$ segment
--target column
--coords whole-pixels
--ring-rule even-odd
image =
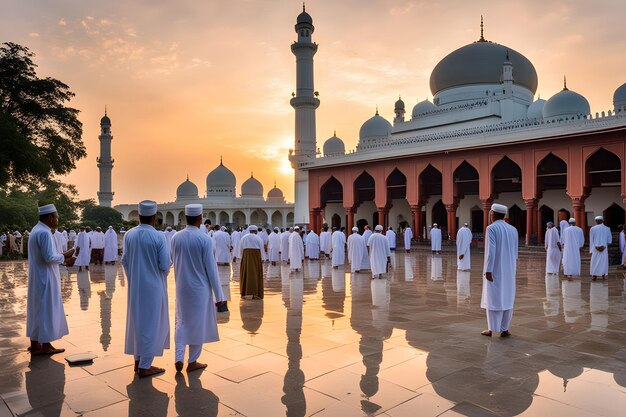
[[[580,227],[583,231],[585,237],[585,241],[588,241],[588,233],[586,221],[585,205],[584,202],[587,196],[583,196],[579,197],[571,197],[574,213],[574,217],[576,221],[576,225]]]
[[[447,215],[448,231],[450,235],[450,240],[455,240],[457,231],[456,222],[456,211],[458,207],[458,204],[446,204],[445,207],[446,207]]]
[[[491,199],[481,199],[481,201],[483,209],[483,231],[484,235],[486,233],[486,229],[490,222],[490,217],[489,215],[493,201],[493,199],[489,198]]]
[[[352,232],[352,228],[354,227],[354,217],[356,210],[354,207],[348,207],[344,209],[346,209],[347,221],[347,226],[346,231],[348,236],[353,233]]]
[[[383,226],[383,230],[386,230],[387,226],[387,216],[389,212],[389,209],[385,207],[379,207],[377,208],[378,214],[379,224]]]
[[[422,240],[420,235],[421,231],[421,205],[419,204],[417,205],[412,205],[410,206],[412,215],[412,225],[414,233],[414,239],[418,240]]]
[[[526,211],[527,218],[526,223],[526,233],[525,242],[526,246],[536,245],[536,233],[537,203],[537,199],[525,199]]]

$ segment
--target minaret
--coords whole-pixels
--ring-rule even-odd
[[[113,138],[111,134],[111,122],[107,114],[105,106],[105,114],[100,121],[101,133],[99,137],[100,145],[100,155],[97,159],[97,165],[99,169],[99,190],[97,194],[100,206],[111,207],[114,193],[112,191],[112,170],[114,161],[111,157],[111,143]]]
[[[317,97],[317,93],[314,89],[314,79],[313,58],[319,46],[311,41],[314,30],[312,18],[306,11],[303,4],[303,11],[297,18],[295,29],[298,40],[291,45],[292,52],[296,57],[296,90],[290,103],[295,110],[295,147],[290,152],[289,159],[295,171],[295,192],[294,223],[299,224],[309,224],[309,208],[308,171],[300,169],[299,164],[315,158],[316,154],[316,117],[315,113],[320,103]]]
[[[394,108],[395,117],[394,118],[394,124],[404,122],[405,120],[405,104],[401,98],[401,95],[398,100],[396,102]]]

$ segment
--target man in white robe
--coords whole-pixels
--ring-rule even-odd
[[[403,235],[404,241],[404,246],[407,253],[411,252],[410,251],[411,245],[411,241],[413,238],[413,233],[409,225],[408,227],[408,224],[404,231],[404,237]]]
[[[248,233],[243,236],[240,242],[241,257],[240,276],[240,291],[242,299],[249,297],[253,299],[262,299],[264,296],[263,267],[261,257],[261,252],[263,249],[263,242],[258,235],[258,226],[252,225],[247,228]]]
[[[581,264],[580,249],[584,244],[584,234],[581,228],[577,226],[574,218],[569,218],[569,225],[563,233],[562,240],[563,256],[562,260],[563,266],[563,271],[566,277],[571,280],[573,276],[580,276],[581,272]]]
[[[320,251],[328,258],[330,257],[331,249],[331,233],[328,229],[328,226],[324,226],[323,230],[320,234]]]
[[[472,240],[472,233],[469,228],[467,223],[463,223],[465,224],[458,230],[456,239],[457,255],[457,269],[463,271],[467,271],[471,269],[470,247]]]
[[[231,256],[230,247],[231,240],[230,235],[226,232],[226,228],[222,227],[219,231],[214,232],[213,239],[215,258],[217,264],[222,265],[229,265],[231,260]]]
[[[561,240],[558,230],[554,226],[553,222],[548,222],[544,240],[544,248],[546,252],[546,274],[558,274],[561,260],[561,249],[562,251]]]
[[[605,280],[608,273],[609,256],[608,255],[608,247],[612,242],[612,236],[610,228],[603,224],[604,220],[602,216],[595,216],[596,225],[591,228],[589,232],[589,250],[591,255],[590,270],[590,275],[592,275],[592,280],[595,281],[600,276]]]
[[[284,262],[289,263],[289,238],[291,234],[292,234],[294,230],[293,227],[286,230],[281,235],[281,261]]]
[[[118,241],[117,234],[114,230],[112,226],[109,226],[105,234],[104,262],[107,263],[115,264],[118,258]]]
[[[231,247],[233,258],[233,262],[235,262],[237,258],[238,249],[238,245],[241,238],[241,233],[240,228],[238,228],[232,232],[231,237]]]
[[[305,253],[307,258],[314,260],[319,260],[320,254],[320,237],[316,234],[314,230],[310,230],[307,236],[307,245],[305,249]]]
[[[563,243],[563,238],[565,230],[569,227],[568,221],[564,219],[559,222],[559,229],[560,241],[562,245]]]
[[[203,206],[199,204],[185,205],[185,213],[187,224],[186,228],[177,233],[171,239],[171,255],[174,267],[176,288],[175,349],[175,367],[178,372],[182,371],[186,347],[188,344],[189,350],[187,373],[199,369],[206,368],[206,364],[197,362],[204,343],[219,341],[216,313],[216,304],[223,305],[226,300],[222,290],[216,262],[213,254],[212,241],[198,229],[202,226],[202,212]],[[228,263],[230,259],[230,237],[226,232],[220,231],[215,236],[216,242],[226,240],[220,233],[225,234],[228,241]]]
[[[351,266],[351,273],[357,273],[361,271],[370,269],[367,245],[362,235],[358,234],[358,227],[353,227],[352,234],[347,238],[348,254],[348,260]]]
[[[134,356],[136,371],[141,378],[166,372],[163,368],[152,366],[154,356],[162,356],[164,349],[169,349],[170,333],[167,282],[167,277],[171,264],[170,252],[164,235],[154,228],[157,221],[157,203],[146,200],[139,203],[138,210],[141,224],[126,232],[124,238],[124,252],[121,260],[128,281],[126,334],[125,353]]]
[[[373,279],[380,278],[382,274],[388,272],[388,267],[391,261],[391,253],[387,238],[382,233],[383,229],[382,225],[377,225],[375,228],[375,232],[370,237],[367,243],[369,250],[369,257],[372,274]]]
[[[74,265],[79,266],[79,273],[82,269],[83,265],[88,271],[90,260],[90,240],[88,235],[84,226],[81,226],[75,242],[76,254],[77,258]]]
[[[63,226],[59,226],[58,230],[62,235],[63,239],[62,242],[63,252],[66,252],[68,249],[68,233]],[[25,236],[28,236],[27,232],[26,234],[25,232]]]
[[[277,227],[275,227],[272,233],[268,237],[268,257],[271,265],[275,266],[277,262],[280,262],[281,242],[281,238],[280,229]]]
[[[441,250],[442,237],[441,230],[439,228],[437,223],[433,223],[433,225],[430,231],[431,249],[432,253],[439,254]]]
[[[625,231],[626,229],[626,225],[622,225],[620,233],[619,236],[619,240],[621,256],[621,264],[622,268],[626,267],[626,235]]]
[[[332,248],[332,265],[335,270],[340,266],[344,265],[345,261],[345,257],[346,237],[343,228],[340,230],[335,230],[331,236]]]
[[[55,248],[59,254],[63,254],[65,252],[63,249],[63,236],[61,232],[57,229],[52,231],[54,242]]]
[[[516,275],[516,269],[518,254],[518,231],[512,226],[504,221],[508,210],[506,206],[499,204],[492,204],[490,213],[491,223],[486,229],[485,242],[484,271],[483,288],[480,307],[486,309],[488,329],[482,332],[482,335],[491,337],[493,332],[500,332],[501,338],[510,336],[509,328],[511,321],[515,297]]]
[[[102,232],[100,227],[97,227],[95,231],[91,235],[90,239],[93,259],[96,266],[99,262],[101,266],[103,263],[105,242],[104,233]]]
[[[396,247],[397,237],[396,239],[396,234],[393,229],[392,227],[388,227],[388,229],[386,232],[385,236],[387,237],[389,245],[391,251],[395,251]]]
[[[373,233],[369,226],[370,225],[365,225],[364,228],[363,236],[366,242],[370,241],[369,240],[369,239]]]
[[[30,234],[28,244],[28,278],[26,336],[30,338],[31,344],[29,350],[32,355],[49,355],[64,352],[64,349],[54,348],[51,343],[69,333],[61,295],[61,287],[59,265],[65,262],[67,266],[72,266],[75,260],[73,256],[74,248],[64,253],[59,253],[50,230],[58,226],[58,214],[54,205],[50,204],[39,207],[39,221]]]
[[[267,248],[269,240],[267,231],[262,227],[257,228],[261,231],[257,234],[261,239],[263,243],[263,250],[261,251],[262,259],[263,262],[267,262],[268,260]]]
[[[297,225],[289,236],[288,247],[290,266],[290,270],[297,272],[302,269],[302,264],[304,257],[304,246],[299,232],[299,228]]]
[[[71,229],[68,234],[68,248],[73,248],[76,240],[77,234],[75,230]]]
[[[174,235],[176,234],[176,230],[172,230],[174,229],[170,226],[167,226],[165,231],[164,232],[168,246],[171,244],[171,240]]]

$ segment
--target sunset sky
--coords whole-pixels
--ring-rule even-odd
[[[0,42],[12,41],[27,46],[36,54],[39,75],[55,77],[68,84],[77,97],[69,104],[79,109],[88,155],[65,180],[77,185],[81,198],[96,198],[98,183],[97,167],[99,123],[106,103],[114,137],[113,204],[132,203],[148,198],[162,202],[174,200],[176,188],[188,175],[204,195],[206,175],[219,164],[220,155],[236,175],[238,188],[252,170],[268,192],[275,179],[289,201],[293,199],[293,174],[287,161],[288,149],[293,146],[294,111],[288,103],[295,86],[295,59],[289,48],[295,38],[294,25],[303,3],[290,0],[128,0],[120,3],[85,0],[0,0]],[[360,125],[379,108],[381,115],[391,121],[395,99],[401,94],[409,111],[418,99],[433,98],[428,86],[431,69],[448,53],[479,38],[480,14],[485,17],[485,38],[517,50],[532,61],[539,75],[538,93],[546,99],[562,89],[562,79],[566,73],[569,88],[588,97],[593,113],[612,109],[612,92],[626,81],[626,38],[624,34],[625,0],[588,1],[570,0],[451,1],[365,0],[312,0],[306,3],[315,25],[313,40],[320,45],[315,60],[315,81],[321,103],[317,113],[318,148],[335,130],[349,150],[356,146]]]

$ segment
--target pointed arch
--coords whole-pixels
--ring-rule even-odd
[[[479,195],[479,172],[475,167],[465,160],[455,169],[453,174],[454,188],[454,198],[462,198],[466,195]]]
[[[366,201],[374,201],[375,197],[375,182],[374,177],[367,172],[368,171],[363,171],[354,181],[353,185],[354,193],[354,197],[355,207]]]
[[[320,188],[320,208],[324,207],[329,203],[343,203],[343,187],[341,183],[332,175]]]
[[[495,164],[491,172],[492,180],[492,193],[496,195],[503,192],[522,192],[522,175],[520,166],[507,156],[503,156],[497,164]]]
[[[537,191],[541,192],[545,190],[556,189],[565,189],[567,186],[567,176],[568,168],[565,161],[551,152],[550,151],[537,165],[536,171],[537,181]]]

